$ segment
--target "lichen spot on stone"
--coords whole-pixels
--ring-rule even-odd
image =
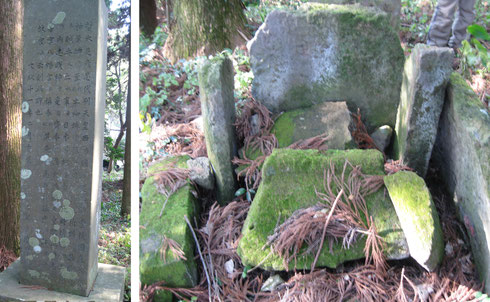
[[[34,257],[33,255],[29,255],[28,257],[27,255],[27,259],[31,261],[35,258]]]
[[[26,194],[23,192],[21,192],[20,196],[23,201],[26,197]]]
[[[55,190],[52,195],[55,199],[61,199],[62,197],[62,192],[58,190]]]
[[[53,20],[52,23],[55,24],[61,24],[64,20],[66,16],[66,13],[64,12],[58,12],[56,16]]]
[[[29,273],[31,277],[35,278],[39,278],[40,277],[40,273],[34,270],[28,270]]]
[[[60,225],[56,224],[53,226],[54,229],[58,231],[59,229],[60,231]]]
[[[57,235],[53,235],[50,237],[50,241],[55,244],[59,243],[60,240],[58,236]]]
[[[63,206],[60,211],[59,214],[62,218],[66,220],[70,220],[73,219],[75,212],[74,214],[74,209],[68,206]]]
[[[36,229],[35,232],[36,236],[38,239],[42,239],[43,237],[41,233],[40,234],[40,229]]]
[[[30,237],[28,241],[30,246],[33,247],[37,246],[39,245],[39,241],[38,239],[34,237]]]
[[[62,267],[64,268],[61,268],[61,274],[64,279],[74,280],[78,278],[78,276],[76,272],[71,272],[66,269],[66,267]]]
[[[69,239],[64,237],[65,238],[61,238],[60,240],[60,244],[62,247],[66,247],[69,246],[70,242],[70,240]]]
[[[27,113],[29,110],[29,103],[27,102],[23,102],[21,108],[21,109],[23,113]]]
[[[21,178],[23,179],[27,179],[31,177],[32,173],[32,171],[28,169],[22,169],[21,172]]]
[[[57,200],[53,202],[53,206],[57,208],[59,208],[61,206],[61,202],[58,200]]]
[[[71,202],[69,200],[65,199],[64,201],[63,199],[63,204],[65,207],[69,207],[69,206]]]
[[[49,261],[50,260],[53,260],[55,257],[54,253],[50,253],[48,256]]]
[[[29,128],[28,128],[25,126],[23,126],[22,129],[22,137],[27,136],[29,132]]]
[[[35,253],[41,253],[42,249],[40,246],[34,246],[33,249]]]

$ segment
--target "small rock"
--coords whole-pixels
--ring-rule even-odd
[[[385,151],[388,146],[389,146],[393,132],[392,128],[388,125],[384,125],[375,130],[371,135],[371,137],[374,141],[376,145],[381,151]]]
[[[273,291],[280,285],[284,283],[284,280],[278,275],[273,275],[266,280],[261,288],[261,291],[269,291],[269,292]]]
[[[189,175],[190,179],[201,187],[211,191],[214,187],[215,180],[212,171],[208,157],[197,157],[199,158],[192,159],[187,161],[187,164],[190,170],[190,174]]]
[[[234,263],[233,259],[228,260],[230,261],[225,262],[224,266],[229,278],[232,278],[234,270]]]
[[[193,125],[199,130],[203,132],[204,132],[203,119],[202,115],[201,117],[200,115],[199,117],[191,121],[190,123]]]
[[[255,114],[250,117],[251,133],[252,136],[258,134],[260,130],[260,119],[258,114]]]

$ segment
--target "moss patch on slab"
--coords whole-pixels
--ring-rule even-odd
[[[434,271],[437,266],[441,263],[444,253],[444,246],[442,230],[437,212],[428,189],[423,179],[413,172],[405,171],[401,171],[385,177],[384,180],[407,240],[411,256],[420,264],[429,271]]]
[[[324,170],[328,168],[331,162],[335,165],[336,174],[340,174],[346,159],[353,165],[360,165],[363,173],[373,175],[384,175],[383,156],[378,150],[328,150],[330,151],[276,149],[265,162],[263,168],[263,179],[252,204],[242,230],[243,236],[239,244],[238,253],[245,265],[255,266],[268,256],[270,249],[261,250],[267,241],[267,237],[272,234],[277,222],[282,223],[296,210],[312,206],[320,202],[315,193],[315,189],[323,193],[323,184]],[[388,243],[385,251],[390,258],[400,259],[408,256],[408,251],[404,241],[404,237],[393,207],[383,189],[367,197],[368,210],[373,217],[379,233]],[[328,244],[324,245],[318,261],[317,266],[337,267],[340,263],[350,260],[359,259],[364,257],[363,249],[366,241],[362,238],[348,250],[343,250],[340,242],[333,245],[333,255],[329,250]],[[289,263],[289,269],[309,269],[314,259],[314,255],[298,256],[297,261]],[[284,270],[283,261],[278,255],[272,254],[260,266],[265,269]]]
[[[187,184],[172,194],[168,201],[161,217],[159,217],[163,204],[167,200],[166,196],[160,193],[155,183],[155,178],[152,176],[146,179],[141,191],[143,201],[140,216],[140,275],[142,284],[151,284],[158,281],[165,281],[167,286],[176,287],[191,287],[197,285],[197,268],[194,259],[194,241],[191,233],[184,219],[184,214],[191,220],[197,213],[196,201],[192,191],[192,186]],[[158,163],[149,168],[149,175],[155,174],[171,167],[187,168],[186,162],[189,158],[188,155],[176,158],[171,158]],[[172,252],[167,251],[165,262],[160,250],[164,237],[171,239],[179,244],[187,260],[178,259]]]

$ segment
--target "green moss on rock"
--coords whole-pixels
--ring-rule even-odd
[[[197,213],[196,201],[192,191],[192,186],[187,184],[172,194],[168,201],[161,217],[159,217],[163,204],[167,200],[166,196],[160,193],[155,183],[155,179],[152,175],[172,167],[187,168],[186,161],[190,158],[187,156],[166,159],[149,168],[149,175],[142,188],[141,193],[143,202],[140,217],[140,275],[142,284],[151,284],[158,281],[165,281],[167,286],[176,287],[191,287],[197,285],[197,268],[194,259],[194,242],[190,231],[184,219],[185,214],[191,220]],[[171,239],[179,244],[187,260],[180,260],[168,250],[165,262],[160,250],[162,246],[164,237]]]
[[[281,224],[296,210],[313,206],[319,202],[314,190],[323,191],[323,183],[324,171],[332,162],[335,166],[336,173],[340,174],[346,159],[353,165],[361,165],[363,173],[374,175],[384,175],[383,156],[378,150],[349,150],[345,151],[333,150],[322,152],[315,150],[300,150],[276,149],[265,162],[263,168],[263,179],[252,204],[242,230],[243,236],[239,244],[238,253],[245,265],[255,266],[268,256],[270,249],[261,250],[267,241],[267,237],[272,234],[278,220]],[[387,246],[385,251],[390,258],[400,259],[408,256],[408,250],[404,241],[404,237],[394,210],[383,189],[367,197],[368,210],[374,217],[376,226],[380,235],[386,240]],[[329,251],[329,247],[324,246],[320,255],[317,266],[325,266],[334,268],[344,261],[364,258],[363,251],[365,240],[362,238],[348,250],[342,249],[340,242],[333,245],[333,255]],[[265,269],[284,270],[283,261],[277,254],[272,254],[260,266]],[[289,265],[289,269],[309,269],[314,259],[314,255],[298,256],[296,264],[293,260]]]
[[[442,230],[437,212],[428,189],[423,179],[413,172],[405,171],[401,171],[385,177],[384,181],[400,221],[401,226],[405,234],[410,251],[411,256],[420,264],[429,271],[434,271],[437,266],[441,263],[444,253],[444,246]]]

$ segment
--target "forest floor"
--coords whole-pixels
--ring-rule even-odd
[[[446,253],[442,266],[437,273],[428,273],[413,261],[391,261],[386,273],[378,276],[371,266],[357,261],[346,265],[342,271],[325,269],[313,272],[279,273],[285,282],[274,295],[260,290],[264,281],[271,276],[270,272],[243,266],[234,250],[225,255],[211,252],[224,246],[213,246],[209,255],[215,265],[216,274],[221,277],[217,282],[211,280],[213,299],[231,301],[278,301],[278,296],[282,296],[285,301],[314,301],[315,292],[334,287],[332,297],[338,298],[341,292],[344,298],[364,297],[361,301],[489,301],[488,297],[481,293],[482,285],[477,279],[467,236],[463,227],[456,217],[456,211],[450,204],[450,198],[437,176],[437,171],[431,166],[426,180],[437,207],[443,228]],[[162,48],[168,34],[163,11],[159,11],[160,25],[152,38],[143,38],[140,47],[140,132],[140,183],[146,178],[146,168],[155,161],[172,155],[187,154],[193,157],[206,156],[204,137],[197,118],[201,115],[197,74],[197,65],[200,58],[193,58],[172,64],[162,55]],[[203,208],[200,225],[195,229],[202,250],[206,252],[209,242],[220,242],[228,246],[236,246],[249,203],[247,199],[245,185],[242,179],[235,202],[224,208],[214,205],[212,196],[200,195]],[[401,25],[399,35],[405,54],[409,55],[416,43],[425,43],[428,29],[435,5],[435,0],[402,0]],[[462,74],[487,108],[490,92],[488,66],[473,44],[457,51],[454,69]],[[235,97],[239,115],[246,111],[245,106],[251,99],[250,87],[253,77],[245,45],[239,45],[233,50],[224,50],[231,56],[235,69]],[[164,281],[142,287],[141,300],[150,301],[157,290],[169,290],[182,301],[208,301],[210,292],[201,258],[197,260],[201,273],[201,283],[193,289],[173,289],[165,287]],[[299,4],[300,0],[271,0],[248,6],[246,14],[252,34],[263,22],[268,12],[277,7]],[[232,229],[215,233],[213,239],[198,230],[207,223],[223,221],[224,217],[233,223]],[[476,23],[488,28],[490,4],[485,0],[478,3]],[[224,263],[230,259],[235,259],[233,278],[227,278],[226,268],[215,264]],[[307,284],[313,292],[307,290],[300,284]]]

